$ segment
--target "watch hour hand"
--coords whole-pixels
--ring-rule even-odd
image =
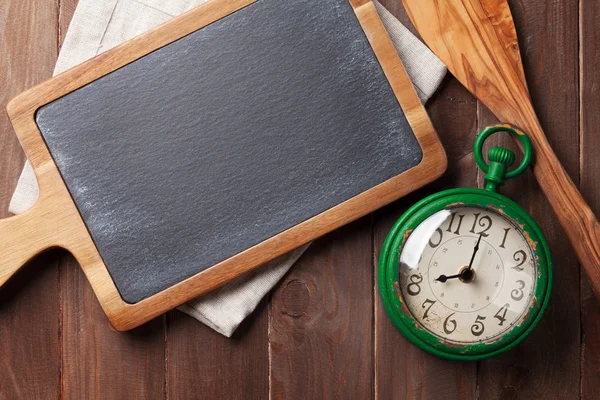
[[[447,276],[443,274],[434,280],[443,283],[450,279],[460,278],[462,275],[463,274],[459,274],[448,276]]]

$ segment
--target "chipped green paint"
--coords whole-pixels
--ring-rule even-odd
[[[524,144],[525,154],[520,166],[507,173],[508,165],[503,168],[495,167],[498,174],[492,179],[496,184],[486,186],[486,189],[468,188],[453,189],[437,193],[422,200],[410,208],[394,225],[386,238],[379,258],[378,277],[378,287],[383,304],[394,325],[412,342],[420,348],[439,357],[455,360],[476,360],[491,357],[512,349],[528,335],[540,320],[548,304],[552,285],[552,264],[548,244],[539,226],[525,210],[513,201],[495,192],[496,187],[504,180],[522,173],[531,160],[531,144],[528,137],[521,131],[506,125],[499,125],[484,129],[476,141],[475,148],[476,159],[486,173],[489,169],[481,154],[483,143],[493,132],[508,131],[517,137]],[[399,285],[398,259],[406,240],[412,231],[427,218],[441,210],[458,206],[467,207],[480,207],[503,215],[511,219],[516,226],[520,227],[534,254],[537,270],[534,292],[527,310],[516,325],[502,336],[474,344],[460,344],[445,340],[429,332],[419,325],[404,302]],[[511,161],[512,157],[503,155],[501,161]]]
[[[552,282],[552,271],[550,254],[547,243],[537,223],[515,202],[499,194],[476,188],[466,188],[464,189],[452,189],[432,195],[411,207],[393,226],[384,243],[379,260],[378,284],[381,298],[385,308],[393,323],[409,340],[422,349],[440,357],[456,360],[475,360],[490,357],[511,349],[523,340],[540,320],[549,300]],[[534,253],[538,274],[535,284],[535,289],[528,311],[524,315],[519,325],[499,338],[477,344],[463,345],[446,341],[420,327],[404,303],[398,284],[398,258],[404,244],[407,231],[412,230],[431,215],[457,203],[466,206],[482,207],[491,211],[500,210],[519,226],[523,226],[523,233],[537,243]]]
[[[491,188],[485,187],[489,190],[495,191],[496,186],[501,186],[504,180],[516,177],[523,173],[528,167],[531,161],[533,154],[533,147],[529,137],[517,129],[507,124],[502,124],[487,127],[480,132],[475,141],[474,146],[474,156],[476,163],[481,170],[486,173],[486,184],[497,183]],[[483,156],[483,144],[493,133],[504,132],[509,133],[522,143],[523,149],[523,157],[520,164],[512,170],[507,171],[515,157],[514,153],[508,149],[497,147],[490,149],[489,156],[491,163],[487,164]],[[507,156],[512,155],[510,160],[501,156]]]

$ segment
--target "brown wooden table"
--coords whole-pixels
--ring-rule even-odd
[[[427,107],[449,155],[449,172],[435,184],[317,241],[271,294],[229,340],[176,310],[128,334],[112,330],[78,265],[69,255],[57,250],[37,258],[0,293],[0,399],[164,399],[218,398],[222,399],[311,398],[368,399],[488,399],[541,398],[554,399],[600,399],[600,304],[595,300],[570,247],[531,174],[507,185],[503,192],[514,198],[538,219],[549,240],[555,263],[555,284],[550,306],[538,329],[516,349],[497,358],[480,362],[460,363],[435,359],[408,343],[390,324],[379,300],[375,285],[376,259],[387,230],[409,205],[435,191],[451,187],[481,185],[482,177],[476,170],[471,149],[475,131],[496,120],[451,77]],[[600,2],[596,0],[511,0],[527,74],[535,106],[554,149],[598,216],[600,212],[600,116]],[[0,102],[3,110],[10,97],[50,76],[77,0],[0,0]],[[3,218],[25,158],[4,112],[0,112],[0,214]],[[400,0],[386,0],[385,6],[407,23]]]

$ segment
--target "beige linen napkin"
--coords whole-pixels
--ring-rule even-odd
[[[72,20],[58,59],[54,73],[57,74],[89,59],[186,11],[208,0],[80,0]],[[281,278],[301,255],[309,245],[305,245],[228,284],[222,288],[179,307],[179,309],[226,336],[231,336],[240,323],[252,312],[260,301]],[[377,10],[423,102],[432,95],[446,73],[446,69],[439,59],[390,13],[380,4],[376,3]],[[39,193],[36,179],[29,163],[27,162],[20,177],[8,210],[16,215],[29,209],[37,200]]]

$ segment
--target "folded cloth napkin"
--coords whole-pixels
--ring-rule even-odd
[[[186,11],[208,0],[80,0],[72,20],[59,55],[54,73],[57,74],[89,59]],[[260,301],[283,276],[306,249],[305,245],[231,282],[220,289],[182,305],[179,309],[226,336],[231,336],[240,323],[252,312]],[[427,100],[437,88],[447,70],[438,58],[387,10],[376,1],[376,8],[423,102]],[[37,201],[39,190],[33,170],[27,161],[20,177],[8,210],[15,214],[25,212]]]

